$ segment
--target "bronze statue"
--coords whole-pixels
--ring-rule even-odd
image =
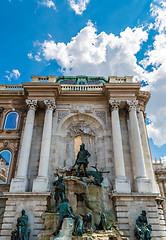
[[[63,176],[59,176],[59,174],[57,174],[58,178],[59,179],[53,182],[53,186],[55,186],[55,195],[54,193],[55,204],[56,208],[59,204],[59,202],[60,198],[62,202],[67,198],[66,195],[66,187],[64,183],[63,182]]]
[[[72,207],[71,207],[67,198],[63,199],[61,204],[57,206],[56,211],[59,211],[59,220],[58,225],[55,232],[52,234],[55,236],[57,236],[60,230],[64,219],[67,218],[71,218],[75,219],[75,217],[73,213]]]
[[[99,230],[108,230],[107,222],[104,212],[100,212],[100,219],[101,217],[99,225],[95,224],[96,225],[96,229]]]
[[[78,164],[77,174],[76,176],[80,177],[80,169],[83,164],[84,172],[84,177],[87,177],[88,176],[87,173],[86,169],[88,165],[89,161],[88,163],[88,158],[92,155],[86,150],[85,149],[85,145],[83,142],[80,146],[80,150],[77,155],[76,161],[72,168],[74,168],[76,164],[77,166]]]
[[[93,214],[89,213],[85,215],[81,215],[83,218],[83,224],[85,231],[89,229],[92,230],[92,215]]]
[[[29,216],[25,215],[25,210],[22,210],[22,216],[17,219],[17,226],[16,224],[17,230],[13,230],[11,233],[11,240],[29,240],[30,231],[31,230],[27,228],[28,221],[28,217]]]
[[[142,210],[142,212],[138,217],[136,221],[136,226],[134,230],[134,233],[136,240],[150,240],[151,238],[151,234],[152,228],[150,224],[149,225],[147,219],[146,215],[146,211],[144,210]]]
[[[83,223],[81,219],[78,215],[75,214],[74,217],[75,221],[74,224],[74,228],[73,235],[80,236],[84,235],[83,234]]]
[[[90,166],[96,170],[97,171],[88,171],[88,176],[93,176],[94,178],[94,184],[98,186],[101,186],[102,180],[103,182],[103,178],[102,174],[105,173],[110,173],[110,171],[99,171],[97,167],[97,163],[95,166]]]

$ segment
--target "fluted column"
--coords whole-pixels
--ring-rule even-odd
[[[138,114],[138,118],[139,126],[141,132],[141,136],[143,149],[144,157],[145,161],[145,165],[147,169],[147,177],[152,180],[152,185],[154,194],[155,193],[159,193],[159,189],[155,178],[155,174],[153,169],[153,165],[151,155],[149,143],[148,138],[145,122],[143,110],[144,109],[140,106],[137,110]]]
[[[53,111],[55,108],[55,104],[54,100],[44,100],[44,103],[46,107],[46,111],[45,115],[43,131],[41,147],[40,158],[38,174],[37,178],[35,179],[33,183],[33,187],[32,191],[35,192],[44,192],[48,191],[48,185],[49,181],[48,176],[48,168],[50,156],[51,135],[52,131],[52,123]]]
[[[147,175],[145,165],[144,157],[141,139],[137,116],[136,110],[138,102],[139,101],[127,101],[127,102],[129,109],[129,122],[131,135],[133,150],[134,159],[133,160],[133,166],[135,166],[135,171],[134,171],[136,176],[134,176],[134,177],[136,181],[136,191],[141,192],[152,192],[152,187],[151,182],[147,177]]]
[[[27,179],[27,175],[29,160],[30,153],[31,147],[32,138],[34,122],[35,117],[35,113],[37,106],[37,100],[26,100],[26,104],[27,103],[29,109],[27,115],[23,137],[21,145],[18,168],[16,177],[13,179],[12,180],[10,188],[10,192],[24,192],[27,190],[27,186],[28,182]]]
[[[123,150],[122,141],[120,124],[119,115],[119,111],[120,101],[116,100],[111,100],[109,101],[111,108],[111,114],[112,126],[113,144],[114,157],[115,169],[115,173],[116,177],[115,182],[115,191],[118,192],[131,192],[130,183],[128,179],[126,179],[125,169],[124,160]]]

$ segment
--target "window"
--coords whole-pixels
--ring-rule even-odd
[[[81,81],[80,80],[79,85],[85,85],[85,82]]]
[[[5,118],[4,129],[17,129],[18,124],[19,114],[16,112],[9,112],[6,116]]]
[[[10,151],[8,150],[4,150],[0,151],[0,184],[4,184],[7,183],[8,177],[10,166],[11,161],[12,157],[12,155]]]

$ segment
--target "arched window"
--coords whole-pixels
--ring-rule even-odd
[[[17,129],[18,124],[19,114],[16,112],[9,112],[6,116],[5,118],[4,127],[2,128],[7,129]]]
[[[0,152],[0,184],[2,184],[7,183],[8,177],[10,166],[11,161],[12,157],[12,153],[8,150],[3,150],[1,151]]]

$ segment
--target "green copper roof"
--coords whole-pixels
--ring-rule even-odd
[[[61,82],[61,84],[79,84],[80,82],[84,82],[85,85],[98,84],[99,84],[103,83],[108,82],[106,78],[102,77],[92,76],[88,76],[81,75],[77,76],[61,76],[57,78],[57,82]]]

